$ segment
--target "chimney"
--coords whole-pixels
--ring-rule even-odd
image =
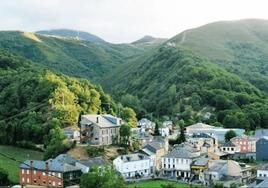
[[[48,173],[48,162],[47,160],[45,164],[46,166],[46,173]]]
[[[99,123],[99,117],[97,115],[96,122],[97,123]]]
[[[33,161],[31,159],[30,163],[30,167],[32,170],[33,166]]]

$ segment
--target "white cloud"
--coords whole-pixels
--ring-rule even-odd
[[[249,18],[259,18],[268,19],[267,4],[265,0],[15,0],[3,1],[0,1],[0,30],[21,30],[34,31],[42,29],[63,28],[68,28],[84,30],[97,35],[111,42],[129,42],[148,34],[159,37],[171,37],[184,30],[202,25],[213,21]]]

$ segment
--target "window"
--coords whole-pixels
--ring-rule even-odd
[[[234,151],[234,148],[231,148],[232,151]]]
[[[61,182],[58,182],[58,185],[61,186]]]
[[[56,184],[54,180],[52,184],[54,187]]]
[[[27,177],[27,183],[31,182],[30,181],[29,177],[28,179]]]
[[[24,174],[24,169],[22,169],[22,174]]]
[[[29,170],[27,170],[27,174],[29,174]]]
[[[61,173],[58,173],[58,177],[61,178]]]
[[[44,176],[47,174],[44,172],[41,174]]]
[[[34,176],[36,174],[36,170],[34,170],[33,172]]]
[[[43,184],[46,184],[46,181],[44,179]]]
[[[34,181],[35,185],[37,182],[37,180],[35,178]]]
[[[55,172],[52,172],[52,175],[55,176]]]
[[[22,182],[24,182],[25,181],[23,176],[22,178]]]
[[[266,177],[266,174],[264,174],[264,177]]]

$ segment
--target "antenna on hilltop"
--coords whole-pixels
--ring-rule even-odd
[[[77,34],[76,39],[79,40],[79,31],[77,29]]]

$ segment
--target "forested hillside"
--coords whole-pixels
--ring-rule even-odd
[[[188,125],[197,121],[201,121],[218,125],[223,124],[228,127],[239,127],[249,129],[253,129],[257,127],[266,127],[268,124],[268,105],[267,94],[261,91],[248,82],[243,80],[235,74],[230,73],[223,68],[209,61],[204,60],[189,51],[167,45],[163,45],[153,53],[140,59],[135,63],[127,64],[117,70],[114,74],[118,76],[105,86],[124,104],[131,106],[138,111],[140,116],[148,116],[152,113],[156,117],[160,118],[165,115],[172,117],[178,117],[181,121],[180,123]],[[111,76],[106,79],[111,80]]]
[[[184,48],[193,52],[198,55],[211,61],[225,68],[229,71],[238,75],[243,79],[248,81],[260,89],[268,92],[268,25],[268,20],[252,19],[245,19],[247,20],[229,21],[224,21],[208,24],[194,29],[190,29],[183,32],[169,40],[167,44],[171,45],[175,47]]]
[[[51,134],[55,136],[55,139],[60,136],[60,128],[67,126],[76,126],[80,113],[105,113],[118,114],[130,123],[136,122],[135,114],[132,109],[123,107],[123,106],[114,102],[109,95],[105,94],[100,86],[93,85],[88,80],[69,77],[55,72],[17,56],[2,50],[0,52],[0,140],[0,144],[15,144],[21,141],[29,141],[35,143],[46,143],[49,145],[50,140],[54,138]]]
[[[42,64],[48,67],[65,74],[78,77],[86,78],[92,81],[97,81],[112,70],[117,66],[125,63],[129,60],[142,54],[149,49],[130,44],[121,44],[99,43],[91,42],[84,40],[80,40],[69,38],[63,38],[47,36],[27,32],[3,31],[0,34],[0,48],[5,49],[38,63]]]

